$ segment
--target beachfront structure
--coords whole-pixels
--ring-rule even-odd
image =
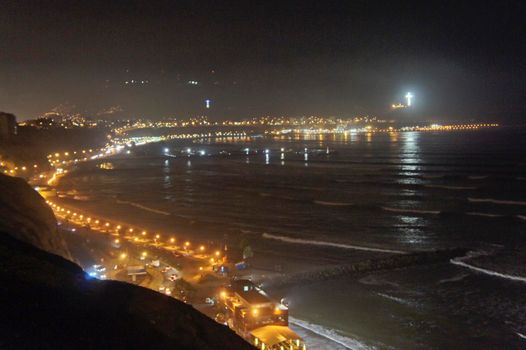
[[[248,280],[234,280],[226,290],[222,291],[220,300],[224,306],[228,325],[240,335],[262,350],[268,349],[287,350],[304,350],[306,347],[302,339],[293,331],[288,326],[288,308],[284,305],[273,300],[260,288]]]
[[[307,348],[305,342],[296,333],[286,326],[269,325],[269,326],[260,327],[250,332],[250,342],[259,349],[266,350],[306,350]]]

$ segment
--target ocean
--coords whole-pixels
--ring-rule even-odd
[[[526,348],[526,136],[526,129],[500,129],[464,132],[412,132],[385,134],[286,135],[275,137],[181,141],[143,146],[133,150],[132,154],[81,165],[61,181],[59,188],[65,200],[101,216],[132,223],[156,232],[172,234],[183,239],[229,243],[234,247],[242,239],[249,241],[255,252],[255,263],[264,270],[291,274],[310,269],[321,269],[367,259],[460,247],[469,250],[466,255],[433,264],[347,275],[325,280],[314,280],[272,289],[270,293],[289,302],[293,328],[307,335],[312,334],[328,342],[317,341],[314,348],[413,349],[474,348]],[[112,163],[101,168],[99,163]]]

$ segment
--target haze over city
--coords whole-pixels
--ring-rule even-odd
[[[515,1],[474,3],[453,1],[430,2],[336,1],[328,3],[315,1],[225,2],[122,1],[54,2],[4,1],[0,15],[0,77],[0,105],[23,119],[36,117],[57,107],[88,115],[115,113],[122,117],[178,117],[204,114],[204,99],[211,99],[213,108],[206,113],[215,117],[240,118],[267,115],[334,115],[347,117],[357,115],[388,115],[391,104],[399,102],[408,90],[416,94],[415,107],[421,116],[461,119],[478,118],[522,120],[525,110],[525,41],[521,31],[525,11],[523,2]]]

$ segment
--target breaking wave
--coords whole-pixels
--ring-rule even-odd
[[[401,298],[395,297],[387,294],[381,293],[374,293],[377,295],[382,297],[396,302],[401,304],[406,305],[412,306],[414,304],[409,301],[405,300]]]
[[[465,214],[473,216],[479,216],[495,218],[498,217],[502,217],[505,215],[497,214],[484,213],[474,212],[468,212]]]
[[[268,239],[272,239],[282,241],[288,243],[309,245],[324,246],[334,247],[338,248],[359,250],[368,251],[388,253],[400,254],[404,254],[407,252],[396,250],[386,249],[370,247],[359,246],[340,243],[322,241],[314,240],[309,240],[284,236],[275,235],[267,233],[263,233],[262,237]]]
[[[387,207],[382,207],[383,210],[393,212],[405,213],[422,214],[431,214],[436,215],[440,214],[440,211],[425,210],[409,209],[402,209]]]
[[[522,220],[526,220],[526,215],[517,215],[517,219],[518,218]]]
[[[468,176],[469,179],[474,180],[479,180],[484,179],[488,177],[488,175],[485,175],[481,176]]]
[[[289,322],[294,325],[303,328],[316,334],[332,341],[339,344],[348,349],[358,350],[362,350],[375,349],[375,347],[371,347],[355,339],[341,335],[331,329],[326,328],[320,325],[314,324],[301,320],[294,318],[289,316]]]
[[[276,198],[290,200],[294,200],[295,198],[289,196],[283,195],[277,195],[269,193],[260,193],[258,194],[262,197]]]
[[[430,184],[428,185],[424,185],[424,187],[433,188],[445,189],[456,190],[473,190],[477,188],[473,186],[456,186],[438,185],[434,185]]]
[[[386,285],[394,287],[399,287],[399,284],[380,278],[374,275],[369,275],[365,277],[364,277],[359,280],[359,284],[360,283],[367,285],[375,285],[379,286]]]
[[[450,278],[442,279],[437,283],[440,284],[441,284],[449,282],[456,282],[462,280],[470,275],[466,273],[461,273],[463,274],[460,274]]]
[[[469,251],[466,256],[450,259],[450,263],[455,265],[460,266],[482,273],[493,276],[507,279],[515,281],[526,282],[526,277],[511,275],[498,272],[468,264],[464,261],[486,254],[482,252],[477,252]]]
[[[326,206],[349,206],[353,205],[352,203],[340,202],[332,202],[315,200],[314,199],[313,203]]]
[[[172,214],[171,213],[164,211],[148,207],[145,206],[138,203],[130,202],[131,201],[126,201],[118,200],[117,198],[116,202],[119,204],[127,204],[131,206],[151,212],[159,214],[168,216]]]
[[[522,201],[501,200],[499,200],[488,198],[474,198],[468,197],[468,201],[470,202],[481,203],[490,203],[508,205],[517,205],[526,206],[526,202]]]

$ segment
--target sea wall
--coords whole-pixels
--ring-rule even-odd
[[[346,275],[350,275],[382,270],[386,270],[406,267],[418,265],[422,265],[446,262],[453,258],[465,255],[468,250],[463,248],[456,248],[454,249],[440,250],[428,252],[422,252],[397,255],[391,255],[387,257],[368,259],[353,263],[328,267],[329,268],[308,271],[282,276],[276,277],[264,283],[265,288],[289,286],[296,284],[302,284],[324,280],[334,279]]]

